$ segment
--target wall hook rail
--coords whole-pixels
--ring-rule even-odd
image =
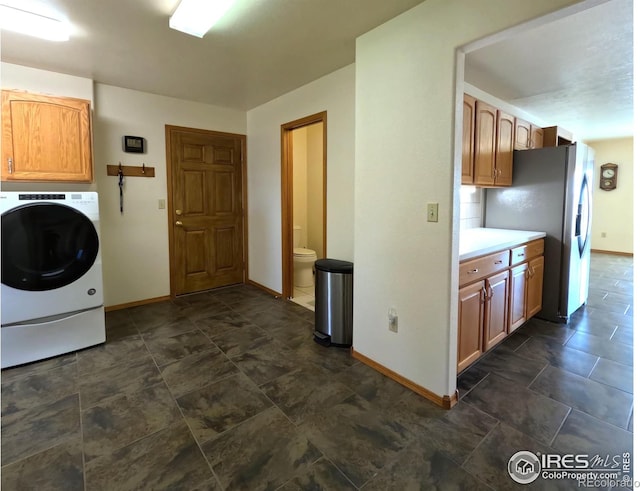
[[[155,167],[147,166],[144,163],[140,166],[132,166],[124,165],[120,164],[116,165],[107,164],[107,176],[119,176],[120,172],[122,172],[122,175],[129,177],[155,177]]]

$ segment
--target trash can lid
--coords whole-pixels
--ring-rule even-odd
[[[333,273],[353,274],[353,264],[352,262],[334,259],[320,259],[315,262],[315,268],[318,270]]]

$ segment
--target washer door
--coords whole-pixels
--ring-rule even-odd
[[[44,291],[63,287],[73,282],[85,274],[93,265],[97,256],[99,247],[98,235],[92,222],[82,213],[65,205],[48,203],[32,203],[12,209],[1,215],[2,258],[1,283],[13,288],[30,291]]]

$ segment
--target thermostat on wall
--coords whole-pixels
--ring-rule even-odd
[[[133,153],[144,153],[144,138],[136,136],[123,136],[123,148],[124,152]]]

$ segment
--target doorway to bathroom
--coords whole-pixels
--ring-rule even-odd
[[[282,236],[283,296],[314,311],[315,301],[315,277],[314,262],[319,258],[324,258],[326,254],[326,141],[327,115],[325,111],[281,125],[282,165]]]

